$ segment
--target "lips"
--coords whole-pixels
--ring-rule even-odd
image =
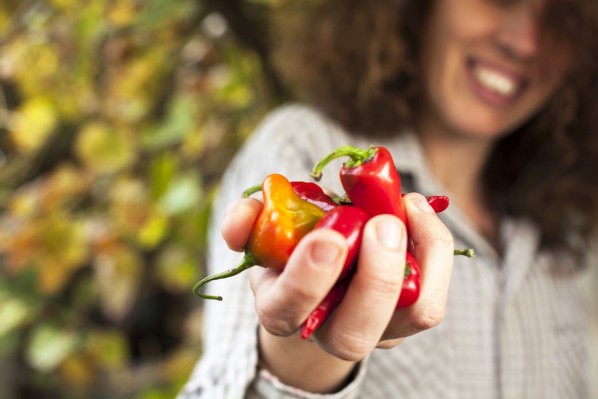
[[[467,63],[468,77],[476,93],[484,100],[494,105],[508,105],[514,102],[523,92],[528,83],[521,75],[506,70],[495,65],[471,59]]]

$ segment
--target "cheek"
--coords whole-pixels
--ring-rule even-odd
[[[555,93],[564,81],[568,73],[570,72],[572,64],[571,58],[565,50],[560,52],[549,52],[550,56],[545,57],[542,61],[539,62],[536,71],[536,75],[538,78],[536,98],[538,102],[544,103]],[[560,54],[560,56],[554,56],[554,54]]]

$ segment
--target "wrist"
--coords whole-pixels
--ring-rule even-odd
[[[328,353],[315,342],[301,339],[298,332],[288,337],[275,336],[267,332],[264,328],[260,326],[259,333],[259,366],[274,376],[282,383],[307,392],[325,394],[337,392],[342,389],[350,382],[358,363],[342,360]]]

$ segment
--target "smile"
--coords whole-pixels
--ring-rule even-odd
[[[468,63],[468,74],[476,92],[484,99],[496,105],[507,105],[514,101],[522,92],[525,86],[524,80],[512,73],[507,72],[494,66],[471,60]]]

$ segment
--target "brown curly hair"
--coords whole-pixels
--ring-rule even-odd
[[[318,0],[309,7],[291,2],[277,17],[281,29],[276,30],[277,44],[275,63],[292,88],[298,99],[313,104],[351,131],[380,136],[395,134],[411,122],[421,96],[418,85],[417,64],[421,30],[434,0]],[[598,8],[596,0],[549,0],[542,19],[543,28],[570,42],[576,62],[574,69],[544,108],[526,124],[497,143],[485,166],[484,187],[490,205],[496,214],[529,218],[539,226],[545,246],[574,249],[580,238],[586,244],[598,226],[598,179],[594,173],[598,168]],[[499,3],[512,3],[518,0],[492,0]]]

